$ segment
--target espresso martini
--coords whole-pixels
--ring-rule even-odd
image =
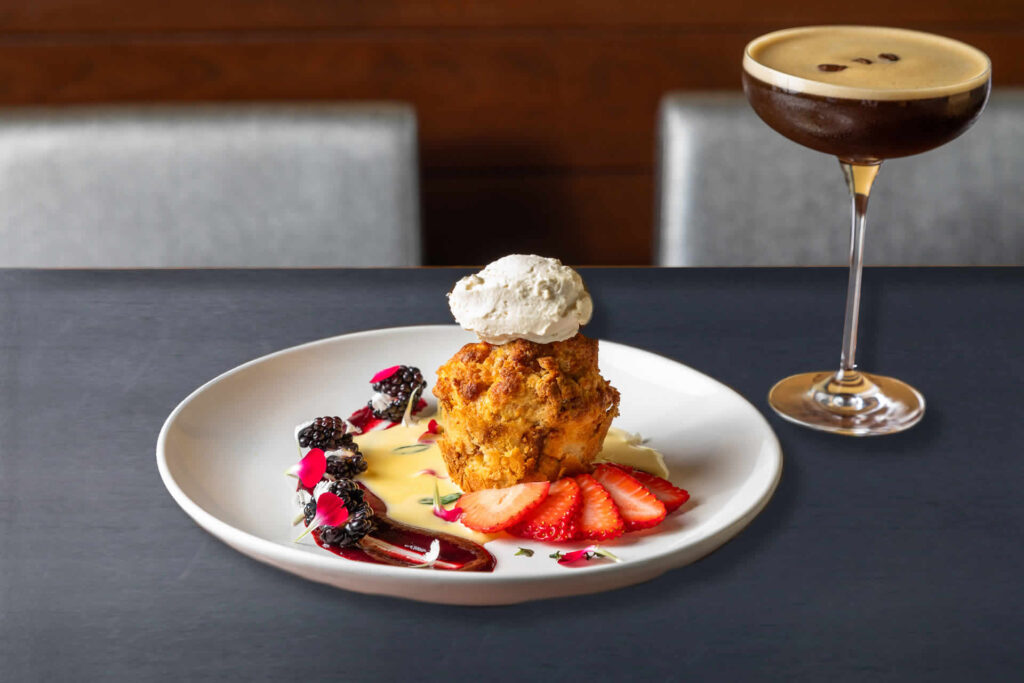
[[[849,435],[875,435],[902,431],[917,423],[924,416],[925,400],[913,387],[897,379],[858,371],[855,362],[857,340],[866,210],[871,189],[883,160],[922,153],[947,143],[967,130],[980,114],[989,96],[991,64],[985,53],[956,40],[911,30],[858,26],[817,26],[784,30],[761,36],[747,45],[743,59],[743,89],[753,109],[773,129],[799,144],[838,157],[852,198],[850,268],[839,371],[803,373],[786,378],[772,388],[768,401],[780,416],[804,426]]]
[[[790,29],[765,35],[747,45],[743,61],[743,85],[747,96],[756,113],[775,130],[798,143],[854,163],[868,163],[925,152],[946,143],[963,133],[979,115],[989,95],[990,61],[984,53],[962,42],[918,31],[864,26],[830,26]]]

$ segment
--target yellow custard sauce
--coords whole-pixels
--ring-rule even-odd
[[[449,479],[441,452],[435,442],[421,444],[418,440],[426,429],[428,421],[422,419],[416,426],[399,425],[390,429],[374,431],[356,436],[355,440],[366,460],[368,467],[357,479],[363,483],[387,505],[388,516],[397,521],[422,528],[453,534],[483,544],[500,536],[475,532],[456,522],[446,522],[433,514],[432,505],[420,503],[421,499],[433,498],[435,480],[441,497],[461,490]],[[631,466],[667,478],[667,469],[660,453],[641,444],[639,438],[622,430],[611,428],[608,433],[597,459]],[[457,507],[456,502],[445,507]],[[435,476],[424,470],[436,472]]]

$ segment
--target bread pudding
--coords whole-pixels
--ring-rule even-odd
[[[499,346],[482,341],[466,345],[438,370],[438,379],[433,391],[443,412],[444,430],[438,442],[450,476],[464,491],[507,487],[523,482],[557,479],[586,472],[600,449],[613,418],[618,414],[619,394],[598,372],[598,342],[578,333],[567,340],[543,344],[519,338]]]

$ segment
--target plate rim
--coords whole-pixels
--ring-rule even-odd
[[[622,572],[650,574],[650,569],[661,568],[651,578],[669,570],[692,563],[697,557],[674,563],[689,548],[726,536],[697,558],[712,552],[740,532],[761,512],[773,496],[781,478],[783,463],[781,444],[766,418],[751,402],[730,386],[669,356],[635,346],[603,339],[598,340],[599,344],[649,356],[678,365],[723,389],[741,402],[759,422],[767,437],[755,462],[760,463],[767,456],[768,462],[755,467],[737,491],[757,485],[753,505],[744,504],[745,511],[736,516],[729,503],[702,524],[706,528],[699,538],[674,544],[655,554],[621,563],[591,565],[560,575],[503,575],[498,572],[416,572],[404,567],[355,562],[341,562],[329,553],[319,554],[296,550],[235,527],[205,510],[188,496],[171,474],[167,461],[166,446],[169,431],[180,413],[198,396],[214,385],[255,365],[318,346],[335,343],[339,340],[399,333],[463,330],[456,324],[432,324],[367,329],[309,341],[274,351],[252,359],[219,374],[200,385],[179,402],[164,421],[156,442],[156,458],[160,478],[174,501],[196,524],[236,550],[252,558],[292,573],[291,567],[296,565],[305,570],[375,580],[402,579],[425,586],[446,587],[500,583],[510,585],[580,583],[582,578]],[[772,469],[767,478],[758,470]],[[380,591],[360,591],[387,594]]]

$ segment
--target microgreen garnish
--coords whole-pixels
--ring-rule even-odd
[[[448,505],[459,500],[463,494],[458,492],[454,492],[440,497],[440,503],[443,505]],[[418,503],[426,505],[431,505],[434,503],[434,499],[430,497],[419,498]]]
[[[437,517],[447,522],[453,522],[457,520],[462,513],[462,509],[458,507],[448,510],[444,508],[439,492],[437,481],[435,478],[434,483],[434,490],[432,502],[433,504],[433,514]]]
[[[326,471],[326,457],[324,451],[318,448],[314,448],[296,464],[286,470],[286,474],[298,478],[303,486],[307,488],[312,488],[322,479]]]
[[[532,549],[521,547],[519,547],[517,551],[514,555],[519,556],[531,557],[534,555],[534,551]]]
[[[430,446],[427,444],[416,443],[418,444],[409,444],[392,449],[394,453],[411,454],[418,453],[427,450]]]
[[[419,421],[412,415],[418,401],[414,401],[411,396],[407,403],[401,422],[404,426],[408,427],[416,425]]]
[[[349,513],[342,499],[334,493],[324,491],[316,500],[316,513],[304,532],[294,540],[297,542],[316,528],[323,526],[339,526],[345,523],[349,517]]]
[[[565,553],[558,551],[548,556],[557,560],[559,564],[570,564],[582,560],[589,561],[595,558],[609,559],[615,562],[621,562],[620,558],[609,551],[601,548],[595,545],[592,545],[585,548]]]

